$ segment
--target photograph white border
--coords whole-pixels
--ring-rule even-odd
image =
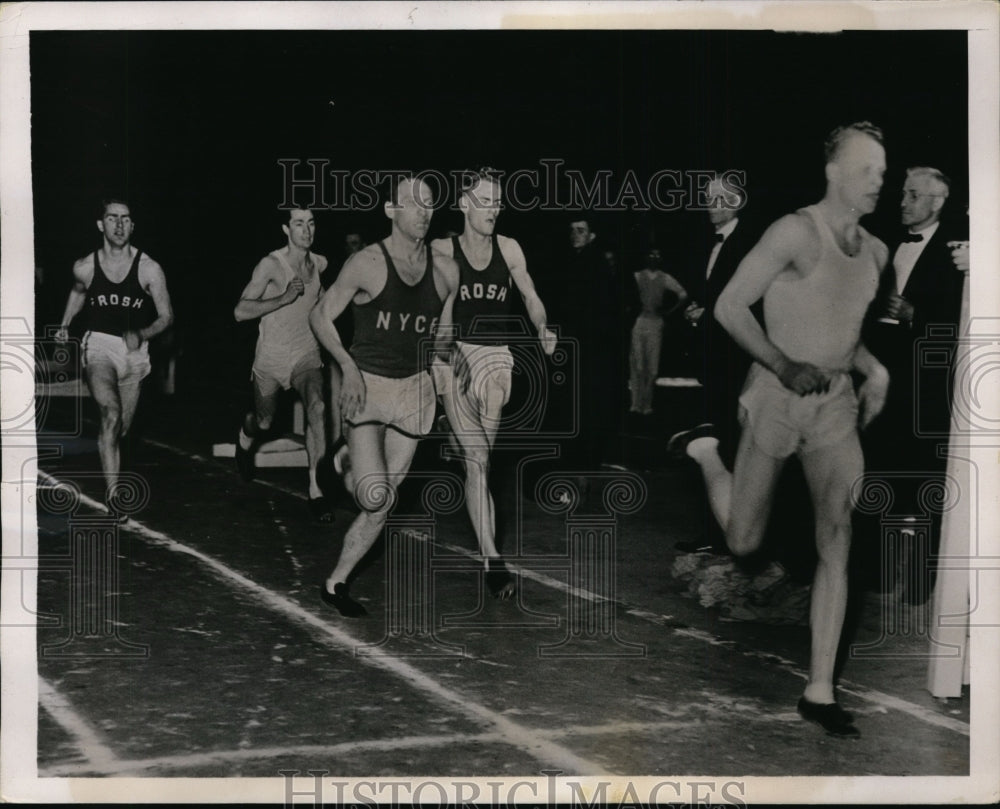
[[[4,330],[32,322],[34,263],[30,126],[29,34],[41,30],[369,29],[430,30],[446,28],[505,29],[640,29],[651,28],[809,31],[927,29],[969,30],[970,217],[972,322],[985,324],[994,335],[1000,322],[1000,252],[997,235],[1000,166],[998,6],[990,0],[972,2],[667,2],[195,3],[10,3],[0,8],[0,238],[0,314]],[[971,717],[970,776],[963,777],[849,778],[744,778],[746,803],[824,803],[989,802],[999,800],[1000,764],[996,730],[1000,725],[997,628],[1000,623],[1000,580],[996,501],[999,440],[974,440],[972,453],[981,474],[980,511],[973,517],[994,561],[969,574],[976,580],[977,613],[994,619],[972,629],[970,652],[976,702]],[[38,778],[36,756],[37,674],[34,627],[4,627],[0,619],[3,724],[0,734],[0,788],[3,799],[21,802],[282,802],[286,797],[284,779]],[[37,535],[14,537],[5,529],[2,607],[4,615],[34,606],[35,586],[28,568],[20,569],[11,548],[37,549]],[[7,483],[35,473],[32,442],[3,441],[3,526],[19,525],[22,494]],[[549,794],[550,780],[538,774],[517,779],[537,786],[520,788],[520,801],[567,803],[571,798],[565,780],[594,785],[608,778],[558,778],[556,795]],[[33,397],[33,379],[5,372],[0,390],[6,413]],[[983,413],[998,415],[996,379],[984,385]],[[640,798],[663,778],[630,778]],[[301,802],[311,802],[309,778],[294,786]],[[484,784],[495,779],[470,778],[440,781],[454,797],[453,781]],[[424,799],[438,801],[439,794],[430,790]],[[609,802],[624,793],[608,790]],[[719,775],[703,780],[725,782]]]

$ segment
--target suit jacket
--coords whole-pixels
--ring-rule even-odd
[[[625,276],[610,267],[601,250],[596,244],[591,244],[578,251],[566,251],[559,262],[561,269],[558,280],[558,288],[549,292],[545,300],[550,322],[561,327],[564,335],[578,340],[582,351],[580,360],[584,367],[598,369],[605,363],[622,353],[623,335],[628,334],[626,310]],[[630,274],[626,281],[632,281]]]
[[[703,384],[708,375],[730,378],[736,387],[740,387],[750,364],[750,359],[715,319],[713,310],[720,295],[735,273],[740,263],[759,238],[760,233],[744,220],[740,219],[732,233],[724,241],[709,278],[705,280],[705,271],[714,243],[710,241],[694,263],[694,272],[698,273],[688,291],[692,298],[704,306],[705,310],[697,325],[697,342],[703,353],[703,371],[700,375]]]
[[[754,231],[748,223],[738,219],[735,229],[723,243],[709,279],[703,277],[715,241],[710,241],[698,268],[702,282],[701,295],[695,294],[695,298],[706,306],[706,315],[713,309],[722,291],[732,278],[739,264],[752,247],[756,244],[760,234]]]
[[[955,269],[947,242],[960,238],[948,223],[942,222],[925,247],[913,268],[904,289],[898,293],[914,307],[913,319],[909,331],[913,342],[925,336],[929,326],[951,326],[957,332],[960,316],[963,275]],[[890,260],[882,275],[871,313],[876,317],[883,311],[886,301],[895,288],[895,272],[892,265],[901,240],[901,234],[892,246]]]
[[[890,372],[890,389],[886,409],[879,420],[883,429],[899,429],[903,441],[912,436],[934,434],[947,435],[950,410],[950,367],[959,333],[963,274],[955,269],[947,242],[962,237],[955,226],[942,222],[921,253],[900,295],[914,307],[911,324],[890,325],[878,322],[888,298],[895,289],[896,279],[892,261],[899,247],[901,235],[891,243],[890,259],[884,271],[865,326],[864,338],[866,345]],[[933,327],[934,334],[927,333]]]

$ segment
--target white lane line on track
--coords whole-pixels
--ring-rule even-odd
[[[931,709],[842,678],[837,684],[844,692],[887,709],[897,710],[925,723],[950,730],[966,737],[970,736],[969,723],[939,713]],[[737,642],[720,638],[708,632],[688,627],[674,627],[673,632],[711,645],[728,647],[742,656],[766,661],[802,679],[808,679],[808,673],[793,662],[772,654],[753,649],[737,648]],[[570,588],[568,584],[546,575],[507,563],[510,569],[544,586],[597,603],[607,601],[603,597],[579,588]],[[655,625],[668,625],[669,617],[656,616],[638,607],[616,599],[629,614]],[[144,439],[146,443],[193,460],[208,462],[201,456],[165,443]],[[305,494],[268,481],[259,480],[255,482],[304,500]],[[475,559],[478,555],[460,546],[437,542],[439,546]]]
[[[74,741],[77,748],[87,761],[75,765],[87,771],[115,772],[121,762],[103,741],[98,733],[45,678],[38,676],[38,696],[40,704],[52,718]]]
[[[209,764],[283,758],[322,757],[325,764],[335,765],[337,757],[367,752],[383,752],[418,748],[422,750],[459,744],[503,744],[508,742],[501,734],[493,733],[476,734],[454,734],[434,736],[413,736],[394,739],[359,741],[328,745],[305,745],[282,747],[267,747],[201,751],[197,753],[141,759],[115,760],[115,776],[134,775],[143,771],[201,767]],[[39,777],[56,777],[94,773],[96,768],[83,763],[71,763],[49,767],[39,771]]]
[[[566,748],[541,737],[531,729],[522,726],[459,693],[445,687],[431,677],[379,647],[368,647],[365,656],[354,658],[363,663],[377,667],[407,681],[410,686],[472,719],[493,725],[506,743],[523,751],[549,767],[562,768],[571,773],[591,774],[608,772],[603,766],[577,755]],[[268,607],[319,631],[327,642],[341,651],[351,653],[364,643],[342,629],[322,619],[299,605],[255,582],[212,557],[144,525],[135,519],[129,519],[123,527],[153,544],[193,557],[217,574],[222,580],[251,594]],[[81,492],[80,501],[97,511],[104,511],[104,506]],[[59,484],[58,479],[40,470],[38,475],[49,484]]]
[[[841,690],[854,696],[876,704],[887,709],[894,709],[911,715],[929,724],[953,731],[967,737],[970,737],[970,728],[968,723],[909,702],[889,694],[847,681],[841,681],[839,685]]]
[[[159,771],[203,766],[207,764],[309,756],[322,757],[329,763],[334,763],[336,756],[368,752],[383,752],[416,748],[424,749],[473,743],[480,744],[503,744],[506,740],[500,733],[483,733],[404,737],[396,739],[374,740],[327,745],[308,745],[203,751],[198,753],[140,759],[116,760],[114,776],[134,775],[144,771]],[[792,724],[804,721],[795,712],[767,713],[759,711],[754,704],[737,704],[724,711],[718,706],[695,704],[678,711],[687,718],[652,721],[618,721],[597,725],[579,725],[539,728],[534,731],[537,735],[552,740],[569,737],[645,734],[701,728],[718,718],[728,718],[734,709],[744,708],[739,716],[746,721],[768,724]],[[40,777],[61,777],[94,773],[97,768],[91,763],[71,763],[52,766],[39,771]]]
[[[939,713],[931,709],[841,678],[838,682],[839,690],[883,708],[897,710],[923,722],[955,732],[966,737],[970,736],[970,728],[968,723]],[[713,645],[728,647],[745,657],[755,658],[770,663],[783,670],[804,680],[808,680],[808,673],[797,666],[794,662],[773,654],[751,649],[740,649],[735,641],[721,639],[702,631],[688,628],[674,628],[674,634],[698,639]]]

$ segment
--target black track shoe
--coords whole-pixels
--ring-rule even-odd
[[[513,580],[502,559],[498,557],[488,559],[489,568],[486,572],[486,582],[494,598],[505,600],[511,598],[514,593],[514,585]]]
[[[254,456],[252,450],[243,449],[240,444],[239,437],[237,437],[235,448],[235,462],[239,475],[244,482],[251,482],[255,474],[255,469]]]
[[[797,707],[798,713],[805,719],[820,725],[826,731],[828,735],[840,738],[860,738],[860,733],[853,723],[853,718],[851,714],[840,707],[839,703],[822,704],[811,702],[803,696],[799,701]]]
[[[368,615],[364,606],[350,598],[346,584],[341,582],[335,584],[333,594],[327,590],[325,582],[319,584],[320,596],[324,603],[337,609],[340,614],[346,617],[360,617]]]
[[[687,457],[686,453],[687,447],[693,440],[704,437],[709,437],[714,436],[714,426],[709,423],[703,423],[691,429],[676,433],[669,438],[667,445],[667,453],[669,457],[680,459]]]

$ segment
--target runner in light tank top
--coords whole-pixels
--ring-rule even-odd
[[[348,593],[348,577],[380,535],[400,483],[405,478],[420,438],[431,429],[435,406],[433,383],[425,368],[435,350],[446,348],[434,332],[449,333],[459,271],[451,258],[433,250],[425,240],[434,206],[429,187],[420,180],[408,177],[394,186],[384,209],[393,226],[386,241],[366,247],[350,258],[309,318],[318,340],[340,366],[343,376],[340,403],[345,423],[346,444],[334,455],[334,463],[361,510],[345,534],[336,566],[319,588],[321,600],[346,617],[361,617],[368,611]],[[354,338],[350,352],[345,349],[333,321],[353,303]]]
[[[734,471],[731,475],[717,457],[714,438],[699,438],[688,444],[687,453],[699,462],[706,479],[710,504],[732,552],[740,557],[758,550],[767,524],[777,481],[787,457],[795,452],[802,463],[815,514],[815,538],[818,560],[811,595],[810,622],[812,644],[808,683],[797,705],[800,714],[836,737],[858,737],[851,714],[839,706],[834,687],[834,668],[847,602],[847,566],[851,537],[852,486],[862,477],[864,466],[858,433],[878,414],[885,402],[889,375],[860,341],[861,323],[889,252],[860,226],[859,219],[875,209],[886,165],[880,130],[867,122],[836,128],[826,142],[826,194],[819,203],[776,221],[744,259],[716,303],[716,318],[755,360],[740,400],[744,421]],[[762,329],[749,308],[763,297],[766,328]],[[850,373],[856,372],[865,379],[855,394]]]
[[[510,333],[525,334],[524,329],[512,330],[509,320],[512,286],[522,295],[528,316],[545,354],[552,354],[557,338],[546,326],[546,311],[528,274],[523,252],[515,240],[494,233],[502,199],[498,176],[490,168],[467,173],[459,203],[465,223],[462,235],[433,242],[436,249],[453,257],[459,267],[459,286],[453,316],[457,338],[450,363],[437,361],[432,366],[435,384],[445,410],[440,428],[449,434],[453,452],[462,460],[466,471],[465,501],[484,563],[485,581],[494,596],[503,599],[513,596],[514,586],[496,544],[495,507],[489,488],[490,456],[500,424],[501,412],[510,396],[513,359],[506,342]]]
[[[312,254],[313,263],[311,276],[304,281],[302,294],[289,303],[262,316],[259,323],[254,365],[254,373],[265,377],[269,376],[277,380],[285,390],[290,386],[290,371],[301,364],[305,366],[320,367],[319,347],[308,321],[309,313],[320,297],[321,289],[319,277],[326,264],[324,257]],[[288,258],[281,249],[270,252],[269,256],[279,267],[284,275],[284,293],[299,275],[290,265]]]
[[[848,371],[851,367],[865,313],[876,292],[879,280],[878,251],[883,245],[858,224],[860,245],[855,256],[846,255],[837,245],[829,226],[819,213],[818,205],[811,205],[798,212],[810,217],[819,234],[820,254],[812,271],[804,276],[789,272],[778,275],[763,297],[768,338],[792,360],[809,363],[828,371]]]
[[[286,246],[272,252],[259,262],[234,311],[236,321],[260,319],[252,374],[254,409],[246,414],[237,438],[235,454],[237,469],[243,480],[249,482],[255,476],[254,459],[257,448],[273,424],[281,390],[294,389],[302,402],[306,417],[305,440],[308,468],[309,511],[318,522],[328,523],[333,521],[333,509],[317,480],[318,467],[326,452],[326,437],[322,366],[319,347],[309,325],[309,313],[318,300],[321,291],[320,276],[328,263],[324,257],[310,252],[316,234],[312,212],[300,207],[283,212],[282,229],[287,238]]]

